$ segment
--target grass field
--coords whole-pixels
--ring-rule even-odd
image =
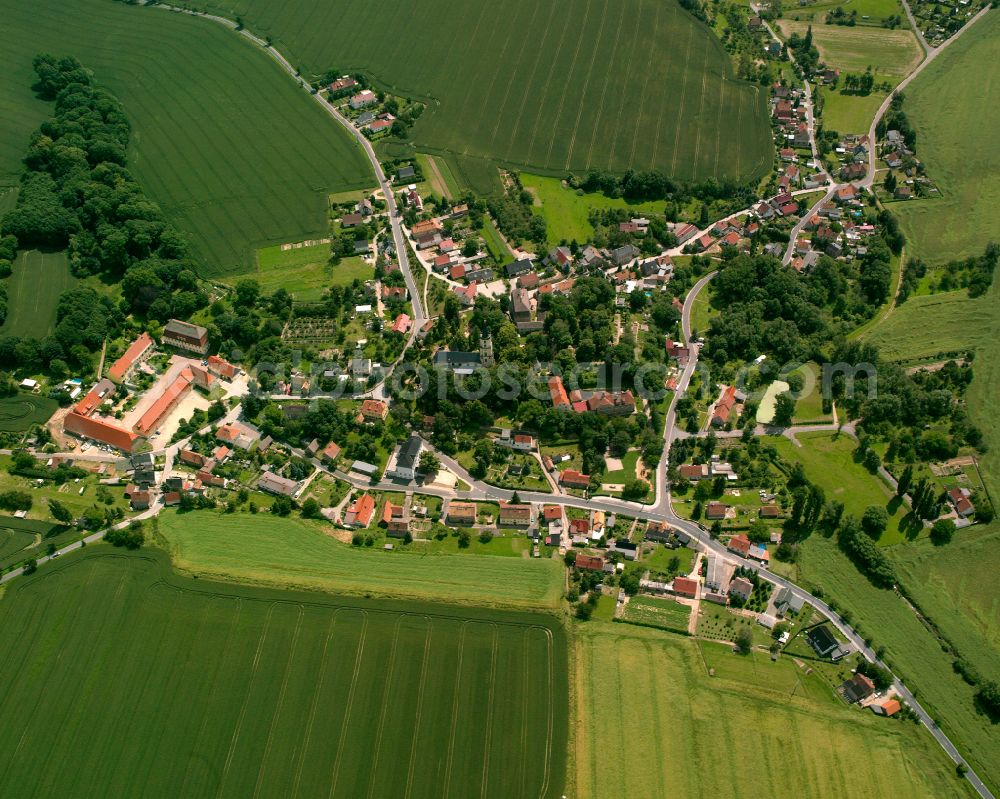
[[[853,73],[863,73],[870,65],[877,78],[897,82],[910,72],[922,59],[923,51],[914,33],[908,27],[894,30],[861,26],[853,27],[812,23],[813,41],[820,53],[821,59],[830,67]],[[779,24],[784,35],[789,36],[793,33],[805,35],[809,23],[783,19]]]
[[[4,281],[8,292],[8,315],[0,329],[0,335],[12,335],[24,337],[44,338],[52,333],[55,325],[58,300],[61,293],[73,287],[75,280],[69,270],[68,260],[65,252],[44,252],[36,250],[18,252],[11,276]]]
[[[99,476],[94,474],[59,485],[52,481],[45,481],[39,484],[37,480],[8,473],[13,459],[9,456],[3,454],[0,458],[0,491],[16,490],[29,493],[33,500],[32,507],[27,511],[28,521],[37,524],[44,522],[50,524],[56,523],[48,507],[48,500],[55,499],[68,508],[77,518],[96,505],[105,508],[105,502],[98,499],[97,494],[100,489]],[[106,486],[107,494],[111,499],[107,506],[120,508],[127,512],[128,504],[124,496],[124,484],[120,486]]]
[[[853,133],[862,134],[868,131],[875,114],[885,97],[885,93],[875,92],[867,96],[855,95],[844,95],[839,92],[823,91],[824,103],[822,114],[822,123],[825,130],[831,130],[843,134]]]
[[[228,577],[262,584],[380,596],[389,596],[465,603],[556,608],[561,595],[563,576],[562,562],[545,559],[459,555],[421,555],[350,547],[323,533],[322,526],[291,518],[278,518],[268,515],[241,515],[238,521],[210,512],[160,514],[157,525],[178,569],[203,576]]]
[[[627,604],[622,618],[627,622],[644,626],[659,628],[681,633],[687,633],[691,611],[690,607],[670,599],[660,599],[644,596],[635,596]]]
[[[556,245],[562,240],[582,243],[591,239],[595,231],[588,218],[591,209],[627,208],[637,216],[661,216],[666,204],[662,202],[648,202],[631,204],[620,198],[610,198],[598,193],[577,195],[576,191],[563,185],[563,179],[522,173],[520,177],[523,186],[535,196],[537,205],[535,211],[546,220],[549,244]]]
[[[906,25],[906,19],[902,8],[898,0],[819,0],[787,10],[786,15],[794,20],[798,20],[822,22],[828,12],[838,7],[843,8],[845,12],[856,11],[857,25],[880,25],[882,21],[892,16],[900,16]]]
[[[0,780],[3,795],[44,796],[326,797],[561,796],[566,732],[566,660],[564,631],[550,615],[489,612],[420,603],[387,603],[229,586],[173,576],[162,554],[119,555],[100,545],[17,582],[0,604],[0,625],[19,642],[0,658],[0,708],[8,720],[0,730],[0,747],[8,754]]]
[[[880,545],[890,545],[906,540],[906,531],[901,527],[906,508],[894,500],[895,496],[881,480],[854,461],[853,455],[858,443],[846,435],[819,432],[800,434],[796,436],[803,446],[797,447],[784,436],[766,439],[775,446],[781,456],[790,462],[800,461],[803,465],[808,478],[824,489],[828,500],[836,499],[844,503],[846,512],[860,518],[867,507],[874,505],[886,507],[890,517],[888,528],[879,540]]]
[[[974,690],[953,670],[953,658],[941,648],[940,643],[902,599],[891,591],[876,588],[862,576],[832,540],[814,534],[803,545],[794,577],[801,585],[814,592],[820,588],[827,600],[835,600],[851,617],[851,623],[863,636],[872,639],[874,647],[885,646],[887,661],[910,689],[915,691],[920,701],[995,793],[1000,787],[1000,729],[974,708]],[[941,613],[932,606],[928,611],[935,622]],[[910,546],[889,549],[891,558],[897,550],[905,553]]]
[[[347,284],[356,278],[362,280],[373,279],[374,268],[365,263],[360,257],[343,258],[340,264],[333,266],[329,265],[330,245],[317,245],[282,251],[280,244],[257,250],[256,255],[257,266],[255,270],[225,278],[227,283],[235,283],[244,278],[251,278],[257,281],[266,295],[280,288],[284,288],[299,301],[319,300],[329,286]]]
[[[908,589],[920,605],[927,610],[945,635],[982,674],[991,674],[1000,658],[1000,594],[992,577],[996,573],[997,559],[995,554],[1000,547],[1000,525],[986,527],[976,526],[960,532],[947,548],[934,547],[928,540],[893,550],[893,558]]]
[[[721,312],[712,306],[711,302],[713,293],[711,283],[709,283],[697,295],[692,305],[691,324],[692,335],[705,335],[714,317]]]
[[[932,358],[941,353],[963,352],[980,347],[993,339],[997,325],[997,295],[995,290],[980,298],[970,299],[966,291],[958,291],[913,297],[897,307],[889,317],[865,334],[863,338],[878,346],[884,357],[892,360],[907,361]]]
[[[28,394],[18,394],[10,397],[0,398],[0,432],[25,432],[36,424],[42,424],[49,419],[58,407],[58,402],[50,398]]]
[[[920,700],[960,749],[986,773],[981,775],[996,789],[1000,775],[1000,730],[974,709],[972,689],[952,669],[952,658],[902,598],[890,591],[873,587],[838,548],[834,540],[815,533],[800,545],[800,557],[792,577],[811,590],[817,590],[851,614],[851,622],[862,635],[885,647],[888,661],[912,690],[917,689]],[[952,545],[942,550],[928,546],[925,538],[888,549],[889,557],[900,563],[900,577],[924,610],[969,661],[991,671],[996,661],[995,634],[986,635],[982,630],[991,609],[997,606],[992,580],[978,583],[975,576],[996,573],[996,538],[974,531],[965,545],[965,533],[959,533]],[[850,459],[850,442],[838,447],[830,435],[812,434],[801,437],[806,446],[796,449],[786,439],[775,442],[783,456],[802,460],[809,478],[825,488],[828,498],[835,497],[844,502],[849,512],[859,515],[867,505],[886,501],[889,492]],[[896,512],[879,544],[897,543],[905,538],[897,525],[902,513]],[[980,564],[963,572],[977,556]]]
[[[943,196],[938,199],[898,203],[892,206],[908,239],[908,251],[932,264],[981,253],[987,243],[997,239],[995,210],[1000,203],[1000,156],[997,152],[995,131],[1000,129],[1000,15],[989,14],[955,41],[906,90],[905,112],[918,131],[917,152]]]
[[[802,424],[832,422],[833,417],[832,412],[825,412],[823,407],[822,386],[822,371],[820,366],[814,362],[808,362],[798,372],[803,375],[805,381],[802,395],[797,401],[793,418],[794,424]]]
[[[202,273],[213,276],[245,271],[253,266],[253,250],[266,244],[300,240],[327,234],[327,193],[372,183],[369,167],[358,146],[264,53],[223,27],[184,15],[99,0],[81,0],[69,5],[52,0],[26,4],[0,0],[7,38],[4,75],[0,83],[0,106],[5,107],[5,123],[0,134],[0,175],[18,173],[30,133],[51,111],[52,105],[35,100],[30,88],[35,79],[30,60],[39,52],[75,55],[123,102],[133,127],[129,166],[150,196],[195,244]]]
[[[887,721],[845,706],[817,674],[807,675],[788,657],[773,663],[765,652],[741,658],[724,645],[697,642],[671,634],[622,624],[589,623],[575,628],[575,681],[583,700],[577,704],[575,755],[576,791],[568,794],[583,799],[610,797],[705,797],[730,796],[813,797],[870,795],[906,799],[969,795],[929,736],[910,724]],[[613,766],[606,759],[610,748],[615,752]]]
[[[300,0],[278,5],[266,0],[209,0],[208,9],[244,19],[254,33],[272,36],[278,47],[309,73],[320,74],[333,66],[340,71],[365,70],[381,87],[428,100],[428,108],[411,131],[416,147],[449,157],[459,181],[475,159],[497,162],[530,171],[558,175],[568,171],[646,169],[655,167],[680,178],[718,176],[759,177],[772,168],[773,152],[765,106],[765,89],[735,80],[729,56],[712,33],[677,4],[645,0],[554,0],[545,4],[529,0],[460,4],[439,0],[399,8],[379,3],[361,5],[345,0],[322,3]]]

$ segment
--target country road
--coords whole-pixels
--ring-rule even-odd
[[[895,94],[903,91],[943,51],[977,22],[991,9],[988,5],[981,10],[950,38],[936,48],[929,47],[917,28],[918,36],[926,51],[926,56],[896,87],[884,100],[874,115],[868,130],[868,164],[865,178],[853,184],[869,191],[873,185],[877,169],[876,128],[888,109]],[[852,184],[849,182],[832,185],[826,195],[813,205],[802,217],[791,232],[783,260],[787,265],[792,260],[797,239],[812,216],[827,202],[832,198],[838,189]],[[912,15],[908,6],[904,1],[904,6],[912,22]]]

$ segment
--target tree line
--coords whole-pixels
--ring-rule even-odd
[[[172,317],[186,318],[208,303],[206,294],[199,288],[187,241],[164,217],[159,207],[146,196],[127,168],[127,151],[131,130],[124,108],[115,96],[95,83],[91,72],[73,57],[58,58],[45,54],[34,57],[33,64],[37,79],[33,87],[40,98],[55,102],[54,114],[33,133],[25,157],[17,203],[0,221],[0,271],[13,260],[12,243],[18,248],[38,247],[67,249],[72,273],[81,277],[102,273],[106,280],[121,281],[125,301],[121,310],[163,322]],[[115,327],[109,318],[114,313],[79,288],[63,303],[60,323],[68,317],[81,321],[74,309],[83,304],[103,318],[98,326]],[[83,351],[66,352],[78,344],[94,350],[93,335],[76,336],[66,330],[55,335],[64,352],[60,358],[83,363]]]

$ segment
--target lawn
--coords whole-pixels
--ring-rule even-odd
[[[35,99],[30,87],[36,79],[30,61],[39,52],[74,55],[95,73],[96,79],[122,100],[132,125],[129,167],[148,194],[193,242],[200,272],[208,276],[233,274],[253,268],[253,251],[266,244],[298,241],[327,234],[327,194],[372,183],[368,161],[346,133],[260,49],[216,24],[179,14],[99,0],[81,0],[68,5],[57,0],[39,0],[30,4],[0,0],[7,38],[4,75],[0,85],[0,107],[5,108],[5,123],[0,139],[0,175],[18,172],[32,130],[52,112],[52,105]]]
[[[47,397],[29,394],[20,393],[13,396],[0,398],[0,432],[25,432],[37,424],[44,424],[59,407],[57,401]]]
[[[995,132],[1000,128],[1000,15],[989,14],[955,41],[906,89],[905,111],[918,132],[917,154],[942,194],[942,198],[893,204],[893,209],[908,239],[908,252],[932,264],[981,253],[988,242],[996,240],[996,209],[1000,203],[1000,160],[997,156]]]
[[[0,659],[2,685],[0,747],[10,754],[0,775],[0,792],[8,796],[80,796],[89,785],[101,796],[190,797],[298,796],[302,797],[463,796],[473,785],[477,796],[504,797],[513,794],[555,798],[563,794],[566,735],[566,647],[564,630],[552,616],[271,591],[175,576],[161,552],[122,555],[100,544],[16,582],[0,605],[0,626],[19,643]]]
[[[969,795],[930,736],[913,725],[884,720],[842,704],[817,674],[807,675],[789,657],[772,662],[767,654],[733,655],[729,648],[630,625],[593,622],[575,627],[575,684],[581,697],[573,727],[577,732],[573,746],[575,787],[566,794],[583,799],[599,799],[612,796],[632,797],[807,796],[874,796],[907,799]],[[614,747],[614,768],[607,761],[608,747]]]
[[[574,240],[581,244],[593,238],[594,230],[588,219],[591,209],[627,209],[636,216],[662,216],[665,206],[664,202],[647,202],[631,204],[620,198],[610,198],[600,193],[577,194],[576,190],[569,188],[562,179],[522,173],[520,177],[522,184],[535,198],[535,211],[546,220],[548,241],[552,246],[564,241],[569,242]]]
[[[266,0],[203,0],[199,4],[224,15],[239,15],[256,34],[272,36],[277,47],[311,76],[335,66],[340,71],[362,70],[383,88],[429,102],[411,133],[417,149],[439,155],[452,165],[460,183],[464,172],[489,170],[490,162],[555,176],[592,169],[656,169],[684,179],[713,177],[759,178],[772,168],[773,150],[766,110],[766,89],[736,79],[730,58],[713,33],[677,4],[638,0],[556,0],[543,4],[528,0],[488,4],[432,0],[400,9],[393,5],[336,0],[318,5],[310,0],[296,0],[278,5]]]
[[[858,443],[847,435],[820,432],[800,434],[797,438],[803,446],[797,447],[785,437],[768,437],[767,441],[775,446],[782,457],[791,462],[799,461],[803,464],[808,478],[825,490],[827,500],[836,499],[844,503],[846,512],[860,518],[867,507],[874,505],[887,507],[890,517],[888,528],[879,540],[879,544],[885,546],[905,541],[907,531],[902,524],[906,509],[878,476],[872,474],[853,458]]]
[[[178,568],[186,573],[235,579],[259,584],[370,595],[492,605],[554,608],[560,600],[563,578],[563,565],[553,560],[449,554],[420,555],[399,550],[393,552],[353,547],[339,542],[324,532],[330,528],[324,523],[311,523],[295,518],[280,518],[266,514],[238,516],[238,520],[208,511],[183,514],[166,512],[158,518],[158,529]]]
[[[797,371],[803,375],[805,381],[802,395],[797,401],[793,419],[793,423],[800,424],[831,422],[833,417],[832,412],[825,412],[823,408],[822,383],[822,372],[820,366],[813,362],[809,362]]]
[[[51,335],[55,326],[58,300],[61,293],[73,287],[76,281],[69,271],[68,259],[65,252],[44,252],[36,250],[18,252],[11,276],[3,281],[8,293],[8,313],[5,321],[0,327],[0,335],[41,338]]]
[[[819,24],[811,23],[814,43],[819,51],[820,57],[829,67],[856,74],[863,73],[870,65],[878,80],[887,79],[894,84],[907,75],[922,60],[923,51],[914,33],[908,28],[894,29]],[[810,23],[783,19],[779,23],[784,36],[790,36],[793,32],[804,36]]]
[[[822,113],[822,123],[825,130],[835,131],[842,135],[851,133],[860,134],[867,133],[875,114],[885,97],[885,93],[875,92],[867,96],[855,95],[846,95],[836,91],[822,90],[824,103]]]
[[[280,244],[258,250],[256,254],[257,268],[249,272],[228,277],[225,281],[234,284],[244,278],[256,279],[265,294],[269,294],[279,288],[284,288],[296,299],[302,301],[319,300],[330,286],[350,284],[354,279],[369,280],[374,277],[374,268],[359,257],[343,258],[338,265],[330,265],[330,245],[322,244],[283,250]]]

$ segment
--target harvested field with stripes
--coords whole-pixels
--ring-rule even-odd
[[[255,267],[254,250],[268,244],[328,236],[327,194],[370,185],[373,179],[360,147],[261,50],[221,26],[185,15],[102,0],[76,0],[70,4],[47,0],[28,3],[0,0],[6,38],[0,97],[6,123],[0,129],[0,184],[16,184],[31,132],[52,113],[52,104],[37,100],[30,89],[35,80],[31,59],[40,52],[76,56],[124,105],[133,127],[128,166],[149,195],[192,242],[200,270],[206,277],[238,273]]]
[[[420,603],[393,603],[246,588],[175,577],[161,552],[121,555],[100,544],[16,582],[0,603],[0,626],[17,646],[6,647],[0,658],[0,710],[7,720],[0,728],[0,794],[7,796],[196,797],[560,797],[563,791],[566,732],[566,665],[564,631],[552,616],[481,611]]]
[[[575,627],[575,686],[583,701],[577,702],[575,763],[568,794],[583,799],[610,797],[676,797],[685,799],[730,796],[806,797],[877,796],[886,799],[929,799],[942,796],[971,796],[971,791],[928,733],[910,722],[876,717],[870,711],[848,706],[835,695],[831,683],[785,656],[773,663],[767,651],[739,657],[729,647],[630,625],[593,622]],[[610,745],[615,749],[614,768],[606,758]]]
[[[428,107],[411,132],[417,147],[453,160],[478,159],[556,176],[593,169],[617,171],[655,169],[686,180],[712,177],[757,178],[771,169],[773,150],[765,105],[766,89],[735,79],[730,58],[714,35],[673,0],[509,0],[496,3],[457,3],[441,0],[405,4],[299,0],[278,4],[261,0],[207,0],[208,10],[231,17],[240,16],[255,34],[272,37],[276,46],[309,74],[320,75],[328,69],[365,72],[382,88],[427,101]],[[456,178],[469,170],[459,164]]]

